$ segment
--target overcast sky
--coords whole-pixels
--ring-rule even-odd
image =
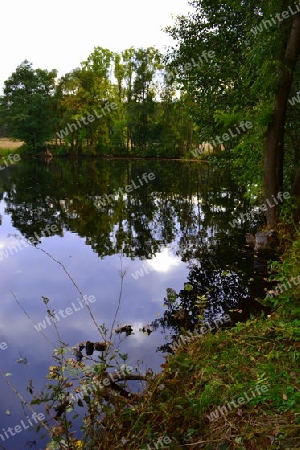
[[[40,0],[2,0],[0,6],[1,19],[0,36],[1,47],[0,51],[1,57],[0,92],[2,92],[3,83],[12,73],[20,63],[26,59],[33,63],[34,68],[50,69],[58,69],[60,76],[79,66],[81,61],[85,60],[95,47],[99,46],[116,51],[121,51],[131,46],[140,47],[156,46],[162,51],[174,41],[161,29],[174,22],[173,18],[179,14],[185,14],[191,9],[188,4],[188,0],[152,0],[148,1],[136,0],[54,0],[47,2]]]

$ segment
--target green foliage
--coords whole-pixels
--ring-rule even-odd
[[[46,141],[50,139],[53,135],[54,113],[55,98],[54,96],[55,88],[56,70],[49,72],[46,70],[32,68],[32,64],[25,60],[16,70],[5,83],[4,90],[4,94],[1,99],[1,106],[0,111],[1,117],[1,121],[8,125],[11,135],[15,138],[24,141],[29,149],[36,152],[42,149]]]
[[[5,83],[6,89],[0,105],[0,125],[8,128],[10,135],[26,142],[28,152],[37,151],[46,143],[51,146],[52,153],[56,155],[105,155],[152,157],[180,157],[199,142],[184,97],[180,99],[176,96],[175,82],[162,83],[164,68],[163,55],[154,47],[142,48],[129,48],[120,53],[116,53],[101,47],[96,48],[80,66],[56,81],[56,71],[49,72],[38,69],[34,71],[29,62],[25,61]]]
[[[288,304],[289,306],[294,308],[295,314],[298,314],[300,310],[297,303],[300,293],[299,271],[300,261],[300,245],[299,232],[296,239],[289,248],[286,254],[286,257],[279,261],[274,261],[270,264],[270,268],[273,274],[271,278],[276,284],[271,293],[275,290],[275,296],[272,298],[268,298],[268,302],[275,306]],[[283,286],[280,288],[276,291],[277,286]]]
[[[187,16],[178,17],[175,26],[167,28],[167,32],[178,41],[178,45],[169,52],[168,58],[170,71],[176,74],[176,79],[186,95],[190,113],[199,129],[200,142],[209,142],[235,128],[242,121],[250,121],[253,125],[252,129],[222,143],[228,152],[219,155],[222,163],[227,162],[226,168],[231,170],[237,180],[248,190],[259,184],[260,192],[263,192],[262,177],[263,179],[267,129],[273,121],[276,96],[284,66],[282,58],[285,51],[293,17],[290,13],[288,19],[279,21],[276,17],[294,6],[293,1],[263,2],[250,1],[244,2],[233,0],[225,2],[217,2],[210,0],[196,0],[192,2],[193,12]],[[289,110],[286,123],[286,135],[288,130],[293,140],[286,136],[284,168],[286,189],[290,189],[296,170],[299,166],[299,146],[297,104],[294,112]],[[292,93],[299,93],[299,67],[296,68]],[[210,51],[214,52],[213,58],[206,58]],[[214,155],[211,163],[215,164],[216,159]],[[273,172],[269,166],[265,171]]]
[[[203,315],[208,303],[208,301],[205,294],[201,296],[197,295],[197,299],[195,302],[195,306],[197,307],[198,311],[197,317],[202,323],[204,320],[204,315]]]

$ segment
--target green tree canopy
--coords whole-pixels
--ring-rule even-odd
[[[40,69],[33,69],[32,64],[25,60],[5,82],[4,90],[4,94],[1,98],[1,111],[2,121],[8,124],[11,136],[24,141],[30,149],[37,151],[41,149],[47,140],[51,139],[53,135],[55,91],[55,82],[57,74],[56,70],[49,71]]]
[[[167,29],[178,42],[170,56],[171,66],[176,72],[183,89],[187,91],[191,103],[190,111],[199,128],[202,139],[210,141],[218,135],[223,136],[230,129],[234,132],[241,122],[251,121],[253,127],[246,133],[238,133],[227,141],[223,141],[228,156],[240,177],[248,186],[257,184],[264,178],[265,199],[271,200],[283,187],[283,174],[289,150],[284,144],[285,132],[287,125],[286,114],[298,58],[300,51],[300,13],[293,2],[289,0],[283,0],[275,2],[230,0],[226,2],[211,0],[194,0],[192,4],[196,10],[187,17],[179,17],[174,27]],[[267,222],[270,227],[275,226],[278,216],[278,206],[266,211]],[[214,51],[214,57],[210,59],[205,57],[209,51]],[[284,187],[290,188],[291,183],[289,179]]]

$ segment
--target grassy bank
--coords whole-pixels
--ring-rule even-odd
[[[163,438],[170,449],[204,449],[208,450],[245,449],[253,450],[268,449],[300,449],[300,319],[299,315],[300,281],[300,236],[291,247],[285,254],[279,267],[275,268],[277,272],[276,277],[280,285],[286,284],[281,294],[268,301],[273,305],[273,311],[269,316],[252,319],[246,323],[240,323],[231,330],[223,330],[216,333],[194,338],[177,350],[176,354],[166,359],[163,372],[152,379],[145,395],[140,402],[129,402],[126,409],[108,417],[105,427],[106,431],[94,448],[109,449],[145,449],[162,448]]]
[[[1,159],[6,157],[11,154],[15,154],[19,152],[17,151],[22,147],[23,143],[24,142],[18,141],[14,141],[7,138],[0,138],[0,157]]]

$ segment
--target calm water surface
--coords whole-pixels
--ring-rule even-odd
[[[210,322],[230,311],[233,322],[256,308],[250,298],[259,296],[249,281],[253,276],[253,256],[245,247],[245,232],[249,230],[246,223],[236,230],[227,224],[244,209],[243,194],[233,183],[226,172],[215,171],[205,163],[100,160],[86,160],[81,162],[76,161],[26,162],[0,172],[0,240],[1,300],[0,343],[6,343],[8,348],[0,351],[0,368],[3,373],[12,373],[7,379],[29,400],[31,396],[26,390],[28,380],[32,379],[37,389],[43,385],[49,366],[53,364],[51,342],[58,345],[54,326],[44,322],[43,336],[34,326],[45,321],[46,307],[42,300],[43,295],[50,300],[49,307],[57,312],[69,308],[69,315],[59,316],[57,323],[62,340],[72,347],[80,342],[101,340],[87,310],[81,308],[78,293],[62,266],[66,269],[84,295],[93,296],[90,305],[97,322],[109,328],[131,323],[134,333],[128,337],[113,334],[113,341],[122,353],[128,353],[128,364],[144,372],[150,368],[156,373],[164,361],[163,357],[174,337],[178,336],[181,325],[193,329],[196,322],[197,309],[194,303],[198,295],[206,295],[207,305],[204,316],[206,322]],[[0,413],[0,433],[19,424],[26,417],[19,400],[0,377],[1,398]],[[26,448],[45,448],[33,430],[29,429],[0,442],[8,450]],[[37,245],[26,245],[21,239],[39,239]],[[120,271],[126,272],[119,306],[121,283]],[[149,336],[140,330],[148,324],[153,331]],[[192,286],[193,290],[184,290],[185,282]],[[170,289],[175,290],[179,295],[175,300]],[[146,182],[146,174],[155,174]],[[125,186],[133,186],[126,194]],[[44,412],[38,406],[35,411]]]

